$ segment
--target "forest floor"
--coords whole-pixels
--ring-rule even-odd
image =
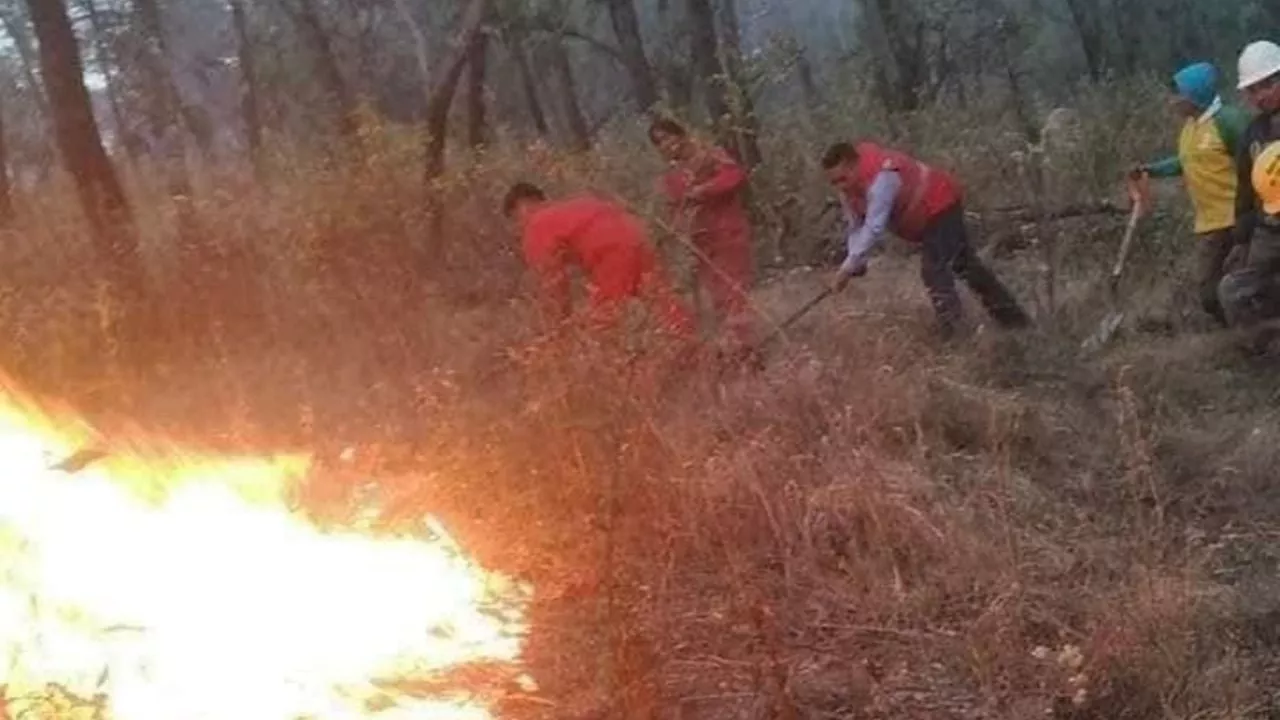
[[[1031,251],[1002,254],[992,264],[1039,317],[1036,329],[1010,335],[992,328],[966,294],[970,333],[948,346],[937,344],[914,256],[888,251],[843,294],[816,307],[769,350],[763,371],[716,380],[661,373],[665,348],[654,346],[656,364],[604,346],[545,347],[535,342],[528,309],[506,275],[511,259],[470,238],[458,247],[485,255],[466,274],[490,299],[428,288],[408,310],[395,295],[404,265],[388,249],[404,244],[397,225],[344,227],[372,214],[337,214],[325,237],[361,240],[355,269],[340,290],[265,267],[252,268],[265,290],[244,331],[234,329],[235,296],[217,305],[233,328],[180,344],[141,377],[114,377],[108,360],[84,350],[93,326],[92,291],[70,275],[78,267],[17,258],[26,283],[4,298],[9,369],[32,388],[83,409],[106,433],[138,427],[213,449],[317,452],[323,467],[303,497],[322,520],[351,516],[351,485],[376,478],[375,497],[387,528],[434,513],[484,566],[530,581],[535,590],[525,663],[541,687],[535,701],[516,693],[506,709],[512,717],[809,718],[1264,718],[1280,716],[1280,490],[1274,481],[1280,454],[1280,361],[1243,354],[1230,334],[1209,331],[1184,280],[1191,257],[1153,242],[1137,254],[1125,296],[1131,319],[1104,354],[1081,359],[1078,344],[1106,311],[1099,278],[1115,232],[1107,227],[1087,254],[1078,243],[1059,273],[1052,314],[1036,299],[1037,259]],[[780,320],[822,288],[829,271],[797,269],[766,277],[753,298],[764,316]],[[236,228],[247,246],[270,237],[275,252],[308,247],[285,233]],[[172,310],[190,336],[200,321],[175,301]],[[337,471],[330,460],[354,447],[355,463]]]
[[[176,409],[226,398],[232,377],[249,430],[239,436],[359,447],[359,473],[379,479],[380,507],[388,527],[431,511],[486,565],[530,581],[536,590],[526,663],[541,687],[536,703],[515,696],[506,710],[515,717],[828,718],[1266,718],[1280,713],[1280,492],[1273,481],[1280,456],[1280,381],[1276,360],[1248,356],[1224,333],[1208,333],[1172,277],[1130,297],[1130,322],[1101,357],[1078,358],[1079,339],[1103,314],[1096,286],[1082,279],[1063,279],[1053,326],[1011,335],[995,330],[966,295],[970,333],[949,347],[930,339],[931,318],[913,258],[889,253],[843,295],[819,305],[772,348],[762,373],[687,384],[660,396],[634,383],[634,362],[601,348],[503,354],[520,319],[480,308],[425,319],[445,353],[416,368],[416,399],[378,388],[378,378],[354,372],[344,344],[306,358],[311,429],[300,435],[288,388],[295,373],[284,350],[248,353],[195,372],[173,367],[165,387],[136,404],[131,420],[175,427]],[[766,317],[782,318],[821,289],[827,271],[793,270],[762,282],[753,300]],[[1033,261],[1025,255],[995,263],[1023,298],[1031,298]],[[205,436],[223,420],[203,420],[189,432]]]

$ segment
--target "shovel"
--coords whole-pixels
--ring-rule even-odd
[[[1118,255],[1108,279],[1108,305],[1110,309],[1093,334],[1088,337],[1082,345],[1082,351],[1091,354],[1102,348],[1114,335],[1125,319],[1125,312],[1120,308],[1119,285],[1134,238],[1138,223],[1145,209],[1148,192],[1147,176],[1143,175],[1138,178],[1129,180],[1128,185],[1131,208],[1125,233]]]

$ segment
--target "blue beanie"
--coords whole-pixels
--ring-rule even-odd
[[[1179,95],[1193,103],[1197,108],[1206,109],[1211,105],[1218,96],[1218,73],[1215,67],[1209,63],[1201,62],[1184,67],[1174,75],[1174,84]]]

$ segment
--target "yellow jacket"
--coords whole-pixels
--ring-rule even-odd
[[[1163,177],[1182,176],[1195,211],[1195,233],[1204,234],[1230,228],[1235,225],[1235,204],[1237,185],[1236,148],[1249,118],[1240,110],[1217,101],[1198,117],[1189,119],[1184,123],[1179,136],[1178,155],[1145,167],[1152,176]]]

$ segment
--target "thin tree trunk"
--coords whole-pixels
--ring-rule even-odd
[[[406,0],[395,0],[395,5],[402,21],[409,30],[413,38],[415,58],[424,87],[430,87],[430,69],[428,43],[422,29],[413,17]]]
[[[722,56],[721,62],[728,85],[728,93],[734,115],[734,133],[739,156],[748,168],[755,168],[762,162],[762,155],[759,145],[759,127],[750,90],[746,85],[745,69],[741,47],[741,37],[736,0],[720,0],[720,27],[723,40],[721,44]]]
[[[96,6],[96,0],[84,0],[84,7],[88,16],[94,42],[94,54],[96,63],[103,76],[106,96],[119,141],[129,161],[136,161],[141,153],[141,140],[129,125],[119,98],[117,66],[116,59],[107,42],[109,36]]]
[[[687,60],[680,58],[679,48],[687,40],[681,36],[681,32],[687,32],[687,13],[672,13],[671,0],[658,0],[657,9],[660,37],[664,38],[663,44],[655,53],[654,65],[668,109],[681,116],[688,116],[694,104],[694,74]]]
[[[151,55],[157,88],[161,94],[167,112],[172,118],[181,122],[202,153],[207,157],[212,151],[212,130],[210,122],[202,109],[185,100],[174,77],[174,62],[163,20],[157,0],[133,0],[142,21],[145,31],[154,45]]]
[[[911,12],[911,8],[893,0],[865,0],[862,4],[867,22],[865,36],[880,62],[877,78],[883,100],[887,108],[893,111],[912,111],[920,106],[920,86],[923,79],[923,25]]]
[[[295,18],[311,46],[316,58],[317,79],[329,97],[338,116],[338,131],[343,140],[354,141],[358,131],[355,96],[343,76],[338,59],[328,32],[324,27],[314,0],[299,0],[299,11],[295,13]]]
[[[185,116],[182,103],[171,75],[170,57],[163,24],[159,9],[154,0],[132,0],[141,19],[148,46],[145,54],[151,83],[151,91],[159,104],[159,125],[153,130],[160,135],[169,192],[178,202],[180,232],[186,240],[194,235],[190,232],[192,219],[188,211],[190,206],[185,200],[192,195],[192,185],[187,164],[186,142],[179,128],[184,126]]]
[[[1096,82],[1102,81],[1105,71],[1105,63],[1104,54],[1105,48],[1100,19],[1098,15],[1096,3],[1089,0],[1064,0],[1077,31],[1090,79]]]
[[[25,81],[32,92],[39,111],[44,118],[49,119],[51,115],[44,88],[37,76],[35,70],[37,62],[33,48],[31,38],[22,19],[13,17],[7,12],[2,12],[0,16],[0,20],[3,24],[6,32],[14,44],[20,60]]]
[[[658,94],[653,71],[645,51],[639,20],[633,0],[607,0],[609,14],[613,31],[618,42],[624,64],[630,77],[637,104],[642,112],[652,109],[658,103]]]
[[[485,32],[477,32],[472,40],[467,58],[468,74],[467,103],[468,143],[473,150],[481,148],[488,141],[488,132],[485,97],[489,38]]]
[[[424,178],[432,237],[439,238],[443,233],[443,208],[441,194],[436,186],[437,180],[444,174],[449,112],[470,51],[477,35],[481,32],[490,7],[489,0],[471,0],[464,10],[449,56],[445,58],[438,76],[428,93],[426,117],[427,145],[425,149]]]
[[[550,38],[548,46],[553,67],[552,71],[558,80],[566,123],[569,129],[572,149],[581,152],[588,150],[591,144],[589,127],[579,101],[576,81],[568,49],[561,36],[556,34]]]
[[[1144,18],[1140,16],[1141,4],[1134,4],[1113,0],[1111,12],[1114,27],[1118,41],[1117,50],[1119,68],[1126,75],[1131,75],[1136,72],[1140,64],[1140,54],[1143,42],[1142,33]]]
[[[256,174],[261,178],[264,171],[264,163],[262,141],[262,132],[257,85],[256,54],[249,31],[247,16],[243,0],[230,0],[234,30],[236,35],[241,87],[240,107],[248,154]]]
[[[706,106],[714,128],[717,141],[726,148],[735,148],[732,114],[726,73],[719,60],[717,35],[714,9],[710,0],[686,0],[687,17],[691,43],[690,50],[696,74],[702,82]]]
[[[525,38],[523,33],[509,29],[507,35],[507,45],[517,67],[530,116],[538,135],[545,137],[549,134],[549,128],[543,106],[539,94],[538,84],[530,66],[527,49],[524,44]]]
[[[803,46],[796,43],[795,48],[795,66],[798,79],[807,105],[811,108],[817,108],[823,104],[823,97],[818,85],[813,67]]]
[[[14,206],[12,196],[12,186],[9,173],[9,165],[8,148],[6,136],[6,128],[3,115],[3,109],[0,105],[0,226],[7,226],[11,224],[14,218]]]
[[[26,0],[39,45],[40,67],[46,86],[62,161],[74,180],[78,195],[98,250],[107,266],[112,288],[122,302],[121,309],[134,320],[144,308],[143,301],[147,294],[144,268],[140,257],[131,210],[115,170],[106,153],[93,115],[89,92],[84,84],[84,69],[77,41],[64,2],[60,0]]]

